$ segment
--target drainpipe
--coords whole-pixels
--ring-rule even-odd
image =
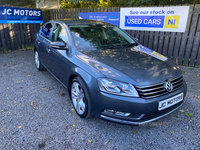
[[[45,0],[43,0],[43,10],[45,5]]]
[[[61,7],[61,0],[58,0],[58,6],[59,8],[58,9],[62,8]]]
[[[39,0],[36,0],[36,8],[39,8]]]

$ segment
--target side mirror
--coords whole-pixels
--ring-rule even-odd
[[[61,41],[57,41],[59,42],[52,42],[50,43],[50,47],[55,48],[53,49],[65,50],[69,50],[68,46],[63,42]]]

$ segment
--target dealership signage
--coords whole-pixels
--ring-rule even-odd
[[[184,32],[186,27],[188,16],[189,10],[189,6],[174,6],[172,7],[141,7],[125,8],[121,8],[120,11],[120,28],[121,28],[125,30],[139,30],[156,31],[160,31],[179,32]]]
[[[89,13],[79,13],[79,19],[86,19],[95,20],[107,22],[113,24],[117,26],[119,26],[120,13],[118,12],[91,12]]]
[[[0,6],[0,23],[43,23],[43,20],[42,11],[38,9],[19,8],[15,7],[4,7]]]

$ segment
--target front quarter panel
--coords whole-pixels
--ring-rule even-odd
[[[71,65],[72,65],[71,68],[70,73],[68,78],[69,80],[71,76],[76,75],[80,76],[86,84],[87,84],[88,88],[92,88],[96,90],[97,90],[98,86],[97,88],[97,83],[96,79],[100,77],[106,77],[103,74],[96,69],[89,65],[85,62],[80,59],[75,54],[71,59],[70,57]]]
[[[71,77],[72,75],[76,75],[80,77],[81,77],[87,86],[89,91],[91,90],[89,89],[98,90],[98,88],[97,81],[95,77],[89,74],[89,73],[82,69],[78,67],[75,67],[74,70],[75,71],[71,73]]]

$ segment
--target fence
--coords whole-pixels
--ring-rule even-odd
[[[38,30],[40,26],[39,24],[0,24],[0,53],[5,53],[10,51],[19,50],[23,50],[32,48],[33,44],[33,39],[34,35]]]
[[[185,33],[175,32],[170,32],[148,31],[144,31],[132,30],[126,31],[132,36],[138,38],[140,43],[149,48],[162,54],[175,61],[177,64],[189,66],[200,67],[200,3],[195,5],[190,5],[188,20]],[[21,45],[26,48],[32,45],[34,32],[37,32],[40,26],[36,24],[31,25],[31,24],[8,25],[4,25],[0,25],[0,33],[1,39],[0,44],[0,48],[1,48],[3,44],[3,50],[11,50],[11,51],[22,47]],[[117,7],[113,7],[111,8],[79,8],[63,9],[43,10],[44,22],[55,19],[78,18],[79,12],[119,12],[121,8]],[[9,27],[10,31],[9,35],[4,34],[8,32]],[[2,50],[0,49],[0,53]],[[11,42],[11,44],[8,43]]]

